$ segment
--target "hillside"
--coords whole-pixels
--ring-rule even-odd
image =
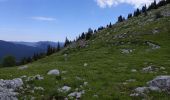
[[[103,30],[96,33],[90,40],[86,41],[82,40],[78,42],[72,44],[60,52],[35,62],[28,64],[23,67],[5,68],[0,68],[0,79],[12,79],[22,77],[24,81],[24,86],[20,90],[16,91],[19,92],[19,99],[23,100],[25,98],[30,99],[41,100],[43,99],[48,100],[54,98],[58,100],[63,100],[67,97],[72,100],[74,100],[76,96],[83,100],[140,100],[144,98],[147,100],[169,100],[170,95],[168,94],[169,90],[162,92],[155,91],[148,92],[144,93],[142,91],[141,95],[134,94],[134,90],[139,87],[147,86],[147,82],[152,80],[156,77],[162,75],[170,75],[170,27],[169,29],[170,21],[170,4],[157,9],[149,11],[147,16],[141,15],[138,17],[134,17],[126,21],[113,25],[112,28],[107,28]],[[47,75],[48,71],[52,70],[57,68],[60,72],[59,76]],[[159,11],[163,17],[157,19],[155,16]],[[81,44],[85,44],[85,46],[81,46]],[[57,71],[56,74],[59,74]]]

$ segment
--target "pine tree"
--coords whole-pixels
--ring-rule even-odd
[[[85,34],[84,31],[81,35],[81,39],[85,39]]]
[[[129,16],[127,17],[128,19],[132,18],[132,14],[131,13],[127,15]]]
[[[49,45],[48,44],[47,51],[46,55],[48,56],[52,54],[52,47]]]
[[[29,57],[26,59],[27,63],[33,62],[32,61],[31,57]]]
[[[104,29],[104,27],[102,26],[98,28],[98,31],[100,31]]]
[[[68,46],[70,43],[70,42],[67,37],[66,38],[65,42],[64,47]]]
[[[166,1],[165,0],[161,0],[157,5],[157,7],[160,7],[166,5]]]
[[[118,22],[123,22],[125,19],[120,15],[118,18]]]
[[[110,21],[109,28],[112,28],[112,23]]]
[[[89,40],[92,36],[93,34],[93,30],[90,28],[89,28],[87,33],[86,34],[86,40]]]
[[[143,12],[146,17],[147,13],[147,9],[146,5],[142,7],[142,14]]]
[[[60,45],[59,41],[57,45],[57,50],[55,51],[59,52],[61,48]]]
[[[147,11],[148,9],[148,11],[152,9],[157,9],[157,7],[156,0],[153,1],[155,2],[151,3],[152,4],[148,7]]]
[[[140,15],[141,13],[139,9],[137,7],[137,9],[134,13],[135,18],[136,17]]]
[[[34,53],[33,57],[31,58],[35,61],[38,60],[38,54]]]

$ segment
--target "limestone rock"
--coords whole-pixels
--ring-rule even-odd
[[[28,68],[28,66],[26,65],[24,66],[18,67],[19,70],[24,70]]]
[[[156,87],[161,89],[161,90],[170,92],[170,76],[160,76],[156,77],[156,78],[152,80],[147,83],[150,87]]]
[[[51,75],[55,75],[59,76],[60,75],[60,71],[56,69],[52,70],[51,70],[46,74]]]
[[[60,92],[67,92],[71,90],[71,87],[67,86],[63,86],[63,87],[57,90]]]
[[[1,79],[0,82],[0,100],[18,100],[17,97],[18,93],[15,91],[18,90],[21,86],[22,88],[23,82],[21,78],[15,78],[17,79],[9,80],[5,80]]]

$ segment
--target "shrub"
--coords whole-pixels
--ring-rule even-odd
[[[15,57],[11,56],[7,56],[3,58],[2,65],[4,67],[12,67],[16,65]]]

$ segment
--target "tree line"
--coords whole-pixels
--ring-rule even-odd
[[[162,0],[157,3],[156,0],[153,1],[155,2],[153,2],[147,7],[145,4],[142,8],[142,9],[137,8],[134,12],[135,13],[129,13],[127,17],[127,19],[129,19],[133,17],[137,17],[142,14],[145,14],[143,15],[147,16],[147,12],[153,9],[158,9],[158,8],[166,5],[170,3],[170,0]],[[118,24],[120,22],[122,22],[126,20],[125,17],[124,18],[121,14],[118,18],[118,22],[117,20]],[[158,16],[159,18],[159,15]]]

